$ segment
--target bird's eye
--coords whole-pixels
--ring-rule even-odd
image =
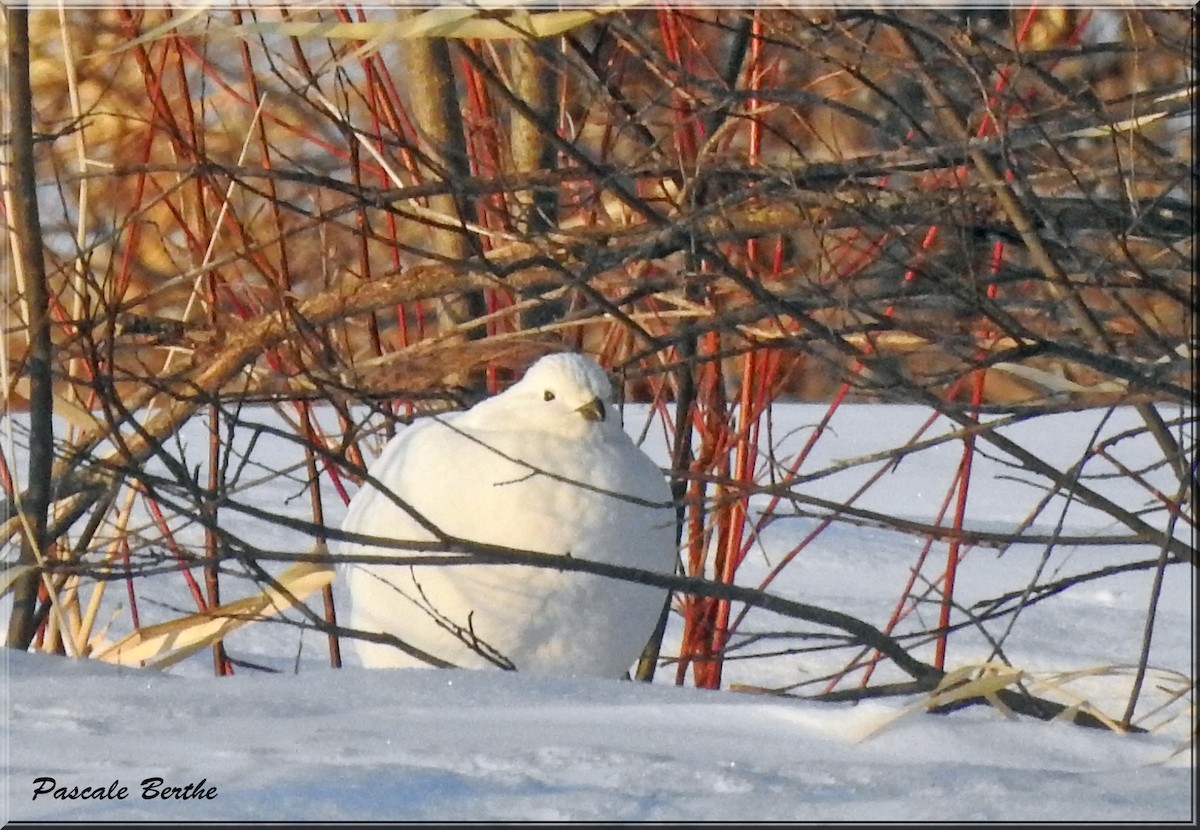
[[[544,395],[544,400],[548,402],[555,400],[555,394],[549,390],[545,390]]]

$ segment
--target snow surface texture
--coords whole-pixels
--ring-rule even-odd
[[[1128,737],[1033,721],[1010,722],[983,709],[947,717],[914,715],[858,744],[864,731],[897,713],[896,705],[775,702],[747,696],[597,679],[550,679],[498,672],[357,669],[292,676],[187,679],[19,654],[11,656],[9,810],[12,819],[407,819],[646,820],[665,819],[896,820],[1168,820],[1189,816],[1192,770],[1155,764],[1169,753],[1170,742],[1154,737]],[[48,774],[61,785],[104,785],[118,778],[130,791],[127,800],[86,803],[32,799],[33,779]],[[143,802],[138,784],[153,775],[176,787],[203,780],[219,789],[212,801]]]
[[[423,419],[391,440],[368,473],[425,521],[446,534],[469,541],[670,573],[675,571],[674,515],[670,490],[662,473],[623,430],[608,378],[593,359],[576,353],[544,356],[512,387],[464,412]],[[462,668],[507,667],[540,674],[622,677],[638,657],[660,615],[667,595],[663,590],[588,574],[506,565],[455,567],[349,564],[341,569],[351,597],[350,626],[355,629],[393,634],[418,649]],[[396,501],[367,482],[353,498],[342,530],[397,540],[435,541],[435,534]],[[389,644],[355,640],[361,663],[371,667],[421,667],[429,664]],[[402,555],[401,549],[344,543],[342,554]]]
[[[209,655],[201,653],[163,674],[5,651],[2,818],[31,819],[496,819],[975,821],[1195,821],[1194,748],[1173,755],[1194,728],[1184,704],[1142,721],[1152,733],[1123,736],[975,708],[944,716],[905,712],[911,700],[834,704],[673,687],[673,666],[663,667],[653,686],[598,678],[556,679],[502,671],[362,670],[349,648],[347,669],[329,670],[322,637],[290,625],[263,623],[238,630],[226,642],[231,654],[281,671],[213,679]],[[1087,674],[1096,666],[1128,666],[1137,660],[1153,572],[1141,569],[1081,583],[1025,610],[1004,642],[1006,658],[1035,673],[1079,671],[1086,675],[1072,689],[1118,717],[1129,695],[1130,673]],[[874,527],[837,523],[819,535],[771,586],[776,593],[884,625],[920,551],[920,540]],[[1154,548],[1060,546],[1051,554],[1033,543],[1008,550],[971,549],[959,567],[956,597],[963,605],[1113,564],[1155,557]],[[930,414],[919,406],[842,406],[805,466],[807,470],[833,469],[840,460],[902,444]],[[953,443],[906,458],[857,504],[924,522],[936,515],[961,455]],[[1090,444],[1138,425],[1135,412],[1073,412],[1006,427],[1004,432],[1062,470]],[[968,514],[977,529],[1006,530],[1020,522],[1045,493],[991,454],[976,457]],[[1191,569],[1173,566],[1165,575],[1150,664],[1194,677],[1194,601]],[[783,686],[827,673],[845,662],[846,651],[815,650],[727,662],[726,685]],[[738,576],[752,586],[819,521],[799,512],[767,525]],[[284,515],[304,518],[308,511],[302,477],[265,476],[242,497]],[[1034,533],[1105,534],[1116,531],[1106,516],[1059,500],[1029,530]],[[806,441],[825,406],[776,406],[771,440],[782,456]],[[812,644],[798,636],[814,628],[753,610],[742,625],[744,635],[794,632],[795,636],[744,643],[738,654]],[[125,801],[32,800],[35,777],[53,776],[59,786],[107,786],[116,779],[130,791]],[[143,614],[160,620],[189,610],[177,576],[146,578]],[[268,549],[307,550],[308,538],[228,514],[222,522]],[[180,787],[203,780],[218,791],[211,801],[142,801],[139,782],[151,776]],[[835,501],[854,491],[874,468],[851,467],[819,481],[810,492]],[[968,628],[950,642],[950,666],[979,662],[992,654],[987,639]],[[1087,482],[1126,506],[1153,506],[1152,496],[1122,480],[1098,475]],[[1136,439],[1116,446],[1123,464],[1140,471],[1155,454],[1151,440]],[[261,436],[252,452],[274,471],[296,447]],[[1162,675],[1147,681],[1139,714],[1164,702]],[[208,451],[203,422],[183,442],[199,463]],[[662,431],[652,430],[643,446],[661,465],[666,461]],[[636,435],[646,410],[628,406],[624,423]],[[679,622],[672,617],[663,653],[678,649]],[[230,599],[257,589],[231,581],[222,588]],[[875,682],[904,679],[884,665]],[[988,625],[994,638],[1010,623],[1004,617]],[[123,635],[124,614],[114,617],[112,637]],[[1161,488],[1163,470],[1146,473]],[[914,650],[928,661],[932,646]]]

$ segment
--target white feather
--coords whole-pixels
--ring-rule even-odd
[[[559,354],[540,359],[516,385],[466,411],[423,420],[396,435],[368,472],[443,532],[468,540],[672,573],[676,559],[670,490],[660,470],[631,440],[619,423],[608,378],[594,361],[578,354]],[[589,574],[511,565],[453,565],[449,566],[350,565],[343,570],[351,597],[351,627],[389,633],[426,652],[463,667],[506,665],[528,672],[619,677],[633,664],[651,632],[667,595],[662,590]],[[352,500],[343,530],[398,540],[433,540],[433,536],[394,502],[367,483]],[[392,645],[354,641],[363,664],[372,667],[427,665]],[[404,555],[401,549],[343,543],[343,554]],[[597,398],[604,407],[601,421],[584,417]]]

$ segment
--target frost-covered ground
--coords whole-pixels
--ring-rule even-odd
[[[669,666],[652,686],[618,681],[537,678],[504,673],[329,669],[321,637],[284,624],[257,624],[229,636],[232,655],[282,670],[270,675],[240,670],[234,678],[212,679],[206,652],[163,674],[5,651],[4,816],[12,820],[53,819],[696,819],[1016,821],[1195,821],[1193,749],[1176,752],[1193,728],[1186,706],[1176,704],[1145,720],[1150,734],[1124,736],[973,708],[943,717],[908,711],[913,699],[840,704],[674,687]],[[1140,570],[1081,585],[1024,612],[1003,644],[1007,660],[1043,679],[1051,672],[1081,671],[1070,689],[1120,717],[1138,653],[1152,573]],[[920,550],[919,542],[879,529],[836,524],[818,537],[772,587],[780,594],[885,624]],[[1153,557],[1153,551],[1124,548],[1061,549],[1044,562],[1040,546],[970,550],[960,569],[955,598],[965,603],[1113,563]],[[954,444],[905,460],[859,503],[925,522],[936,514],[959,458]],[[915,407],[844,406],[805,469],[902,443],[926,416]],[[1194,576],[1176,566],[1167,571],[1153,643],[1152,665],[1194,679]],[[982,457],[976,463],[969,503],[972,527],[1001,531],[1021,520],[1042,495],[1023,475]],[[1098,427],[1112,435],[1137,424],[1133,413],[1084,412],[1018,425],[1010,433],[1061,469],[1075,461]],[[787,656],[730,662],[725,677],[731,685],[780,687],[825,673],[847,656],[808,650]],[[769,525],[738,581],[751,586],[815,525],[815,518],[794,516]],[[1049,532],[1061,518],[1064,535],[1117,531],[1096,512],[1057,502],[1034,523],[1033,532]],[[824,407],[780,406],[773,425],[781,453],[800,444]],[[300,518],[308,503],[296,480],[282,479],[246,491],[257,503]],[[33,795],[38,778],[53,778],[57,787],[126,787],[125,799],[65,800]],[[140,783],[148,778],[212,792],[208,800],[144,800]],[[851,493],[873,466],[813,485],[809,493],[833,500]],[[982,661],[991,655],[983,636],[951,641],[950,666]],[[165,605],[188,609],[178,578],[162,578],[158,607],[147,602],[142,614],[166,619]],[[812,631],[811,627],[752,611],[742,628],[746,633]],[[1089,481],[1131,509],[1143,508],[1151,497],[1121,481]],[[1148,681],[1141,713],[1162,702],[1178,683],[1162,672]],[[1135,470],[1150,456],[1145,443],[1119,444],[1119,457]],[[264,463],[288,450],[263,440],[253,448]],[[274,531],[271,547],[304,546],[304,539]],[[253,538],[254,522],[230,514],[227,519]],[[662,437],[652,432],[646,447],[662,461]],[[812,644],[776,638],[759,649]],[[188,450],[203,458],[204,438],[198,431]],[[991,636],[1003,634],[1007,619],[990,624]],[[883,669],[876,679],[903,679]]]

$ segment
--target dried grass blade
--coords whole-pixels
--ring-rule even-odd
[[[150,668],[166,668],[242,626],[286,610],[332,582],[334,571],[326,566],[309,563],[297,563],[276,578],[284,590],[271,586],[251,597],[224,604],[193,615],[146,627],[132,633],[116,643],[96,648],[96,659],[128,666],[143,664]]]
[[[155,27],[141,36],[123,44],[115,49],[101,51],[83,56],[83,60],[92,59],[102,59],[123,52],[141,45],[159,40],[198,16],[209,13],[210,4],[199,4],[191,8]]]
[[[0,572],[0,597],[2,597],[10,591],[16,581],[33,568],[33,566],[24,564],[19,564],[13,563]]]

